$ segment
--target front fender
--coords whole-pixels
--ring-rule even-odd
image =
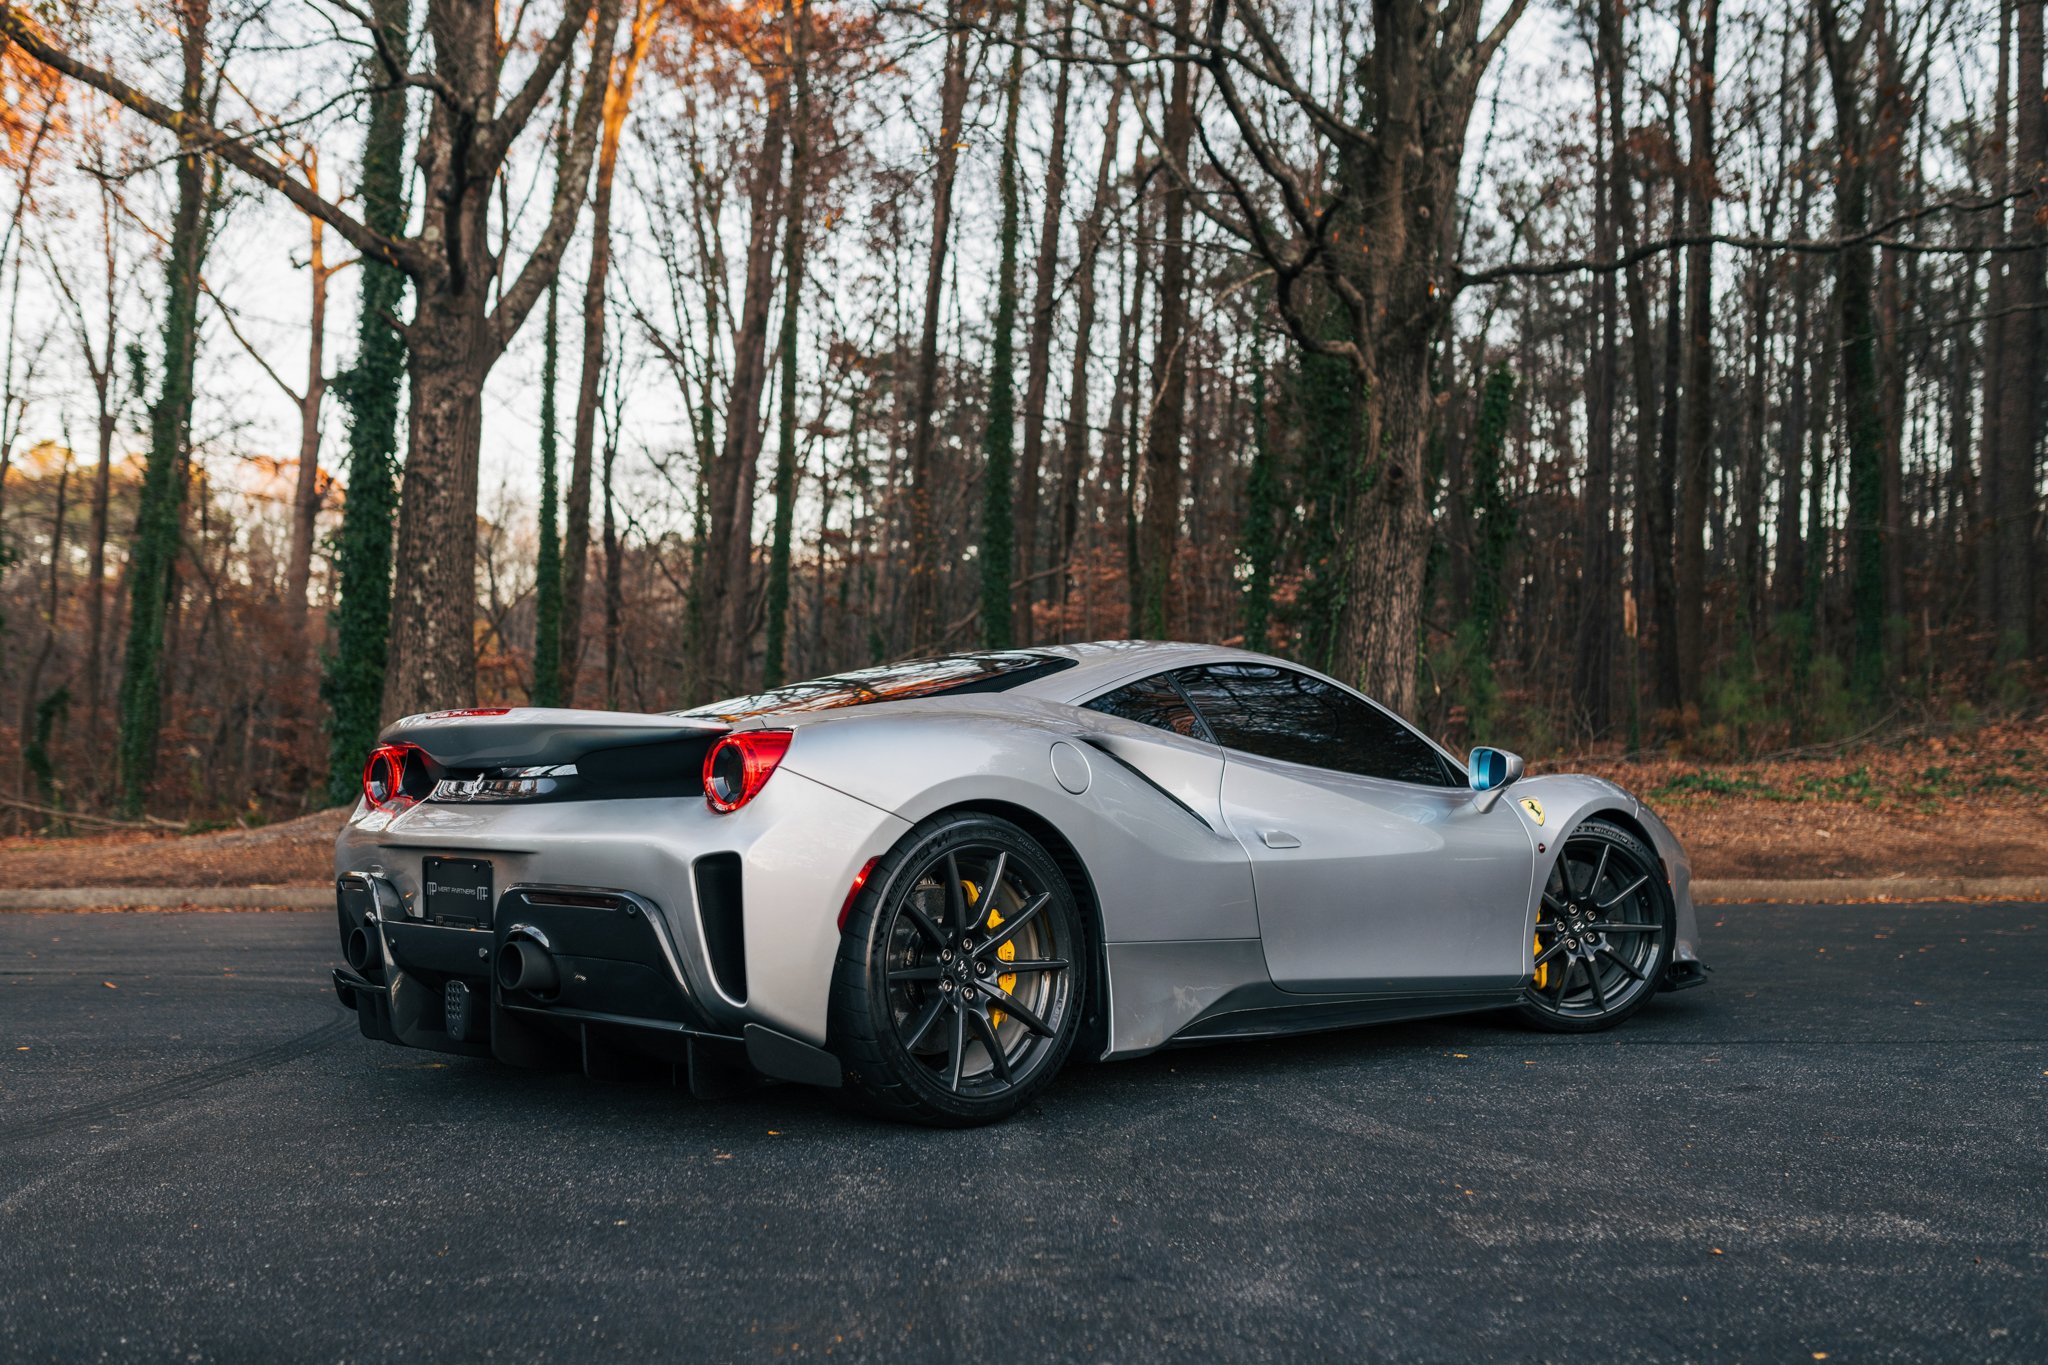
[[[1584,820],[1598,816],[1612,819],[1643,836],[1662,864],[1675,909],[1673,962],[1698,964],[1698,923],[1691,892],[1691,867],[1685,851],[1668,826],[1636,797],[1610,780],[1583,774],[1557,774],[1525,778],[1506,789],[1505,798],[1517,807],[1539,850],[1536,860],[1535,895],[1531,908],[1531,936],[1541,889],[1558,859],[1564,839]],[[1541,807],[1540,822],[1524,803],[1533,799]]]

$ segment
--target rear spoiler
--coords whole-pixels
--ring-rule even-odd
[[[415,745],[443,769],[481,769],[550,766],[570,763],[597,751],[710,738],[733,728],[720,721],[687,719],[673,715],[562,708],[518,707],[447,711],[405,717],[383,730],[381,743]]]

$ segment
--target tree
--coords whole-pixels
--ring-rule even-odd
[[[1712,296],[1712,232],[1716,169],[1714,138],[1715,88],[1719,23],[1719,0],[1683,0],[1678,11],[1688,53],[1688,116],[1692,143],[1684,178],[1688,228],[1694,239],[1687,249],[1685,273],[1686,340],[1681,433],[1678,460],[1679,489],[1675,576],[1679,702],[1697,703],[1703,674],[1706,587],[1705,556],[1706,505],[1712,485],[1711,456],[1714,430],[1715,380]]]
[[[1265,193],[1203,142],[1237,212],[1211,214],[1249,244],[1274,272],[1276,308],[1301,350],[1342,358],[1356,375],[1361,422],[1344,509],[1333,652],[1334,668],[1400,713],[1414,715],[1423,583],[1430,539],[1425,460],[1434,423],[1430,357],[1454,290],[1450,251],[1466,137],[1480,81],[1527,2],[1512,0],[1483,33],[1479,5],[1438,6],[1423,0],[1385,0],[1372,6],[1372,45],[1350,70],[1360,122],[1310,92],[1253,0],[1211,0],[1205,37],[1194,45],[1263,184]],[[1301,171],[1274,142],[1240,79],[1252,79],[1327,151],[1315,158],[1327,181]],[[1326,319],[1336,319],[1340,335],[1328,336]]]
[[[1012,0],[1015,28],[1004,92],[1005,110],[1001,151],[999,257],[994,325],[989,368],[989,391],[984,438],[984,507],[980,556],[982,586],[980,612],[982,645],[988,649],[1008,648],[1012,640],[1011,574],[1016,545],[1013,503],[1015,414],[1014,339],[1018,301],[1016,273],[1019,229],[1018,132],[1024,49],[1025,0]]]
[[[427,92],[428,115],[417,151],[425,221],[417,237],[380,232],[325,198],[263,153],[255,131],[214,127],[209,111],[173,109],[117,75],[84,61],[36,32],[12,2],[0,9],[0,33],[47,67],[104,92],[328,222],[367,256],[405,271],[415,285],[415,316],[403,325],[410,387],[407,476],[398,519],[398,571],[382,710],[388,716],[473,700],[477,475],[484,381],[553,277],[584,201],[609,67],[619,0],[599,0],[591,12],[571,5],[538,49],[525,79],[506,99],[500,87],[506,65],[495,5],[481,0],[429,0],[425,25],[433,41],[433,67],[412,70],[373,21],[371,37],[386,80]],[[503,273],[492,221],[500,170],[587,26],[591,56],[572,130],[570,153],[538,241],[517,273]]]
[[[938,646],[938,587],[939,559],[933,506],[935,487],[933,419],[937,403],[938,335],[952,214],[952,201],[968,86],[966,66],[970,32],[954,0],[948,6],[946,44],[934,157],[931,240],[928,252],[914,395],[910,412],[909,558],[906,613],[912,649],[930,649]]]
[[[207,58],[208,0],[179,0],[174,8],[183,68],[178,110],[187,130],[180,134],[176,170],[177,205],[166,263],[162,379],[150,416],[150,441],[139,516],[130,557],[130,619],[120,696],[118,745],[121,809],[130,818],[141,815],[154,774],[162,701],[162,652],[173,570],[181,542],[181,514],[186,488],[185,454],[190,428],[201,268],[210,229],[207,161],[198,128],[208,120]]]
[[[767,620],[763,682],[766,687],[780,686],[784,681],[789,613],[791,544],[797,476],[797,385],[800,303],[804,286],[806,229],[806,197],[810,167],[809,122],[812,113],[807,89],[809,0],[785,0],[785,50],[791,88],[790,164],[785,209],[784,301],[778,350],[780,369],[778,450],[774,489],[774,516],[767,593]]]
[[[1180,537],[1184,427],[1187,398],[1188,267],[1189,255],[1187,234],[1192,182],[1185,172],[1195,124],[1189,60],[1191,0],[1176,0],[1173,21],[1175,53],[1160,152],[1169,169],[1162,195],[1162,238],[1152,392],[1142,468],[1143,504],[1134,577],[1138,633],[1154,638],[1172,638],[1177,622],[1171,589]]]
[[[1875,698],[1885,684],[1885,610],[1886,584],[1883,492],[1884,410],[1877,367],[1874,248],[1861,242],[1843,247],[1837,255],[1836,299],[1842,358],[1842,392],[1848,451],[1848,523],[1852,573],[1852,669],[1859,690],[1867,698]],[[1835,0],[1817,0],[1815,15],[1835,106],[1839,160],[1835,210],[1838,235],[1851,238],[1867,229],[1875,158],[1895,142],[1901,97],[1894,80],[1879,72],[1875,108],[1866,108],[1860,72],[1866,59],[1888,68],[1884,0],[1867,0],[1856,31],[1844,35]]]
[[[599,64],[611,68],[603,86],[602,117],[591,200],[591,247],[583,301],[581,367],[573,440],[562,569],[564,598],[561,602],[558,694],[565,703],[573,702],[581,652],[585,570],[589,539],[592,450],[605,356],[606,293],[611,261],[611,220],[615,177],[621,141],[639,70],[664,11],[662,0],[636,0],[625,51]]]
[[[363,763],[378,734],[388,655],[393,528],[398,506],[398,422],[406,343],[395,321],[409,283],[404,272],[373,252],[362,256],[355,361],[334,383],[347,414],[346,490],[336,555],[337,601],[332,614],[334,649],[325,659],[320,690],[328,709],[328,800],[338,804],[355,796]],[[405,228],[406,86],[376,81],[384,66],[374,55],[369,60],[368,126],[358,180],[364,227],[387,238],[396,238]],[[410,22],[409,0],[371,0],[370,14],[380,51],[405,51]]]

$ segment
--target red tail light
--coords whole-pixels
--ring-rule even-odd
[[[362,780],[365,799],[373,809],[394,813],[407,809],[420,799],[427,777],[424,753],[416,746],[404,744],[386,744],[373,749],[366,761]]]
[[[728,734],[717,741],[706,755],[703,770],[703,781],[706,800],[711,809],[722,813],[736,810],[756,796],[780,763],[791,741],[792,732],[785,730],[760,730]]]
[[[511,708],[507,707],[478,707],[446,710],[426,714],[420,718],[429,720],[438,719],[480,717],[493,717],[508,714]]]

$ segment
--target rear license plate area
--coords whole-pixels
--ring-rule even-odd
[[[493,867],[488,860],[429,856],[422,860],[425,917],[429,922],[488,927],[492,918]]]

